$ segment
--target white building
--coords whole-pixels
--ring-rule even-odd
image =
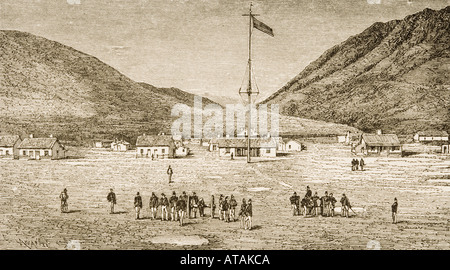
[[[147,135],[143,135],[138,137],[136,143],[136,157],[161,158],[171,158],[175,157],[176,153],[176,146],[172,136],[168,135]]]
[[[414,141],[417,142],[442,142],[449,141],[449,136],[447,132],[445,131],[419,131],[421,132],[417,132],[414,136]]]
[[[66,150],[64,146],[59,142],[57,138],[52,137],[46,138],[34,138],[31,134],[30,138],[26,138],[18,145],[19,158],[35,159],[39,160],[40,159],[62,159],[66,157]]]
[[[220,157],[226,156],[230,156],[236,157],[243,156],[247,156],[247,139],[243,138],[215,138],[210,140],[210,151],[218,151]],[[277,151],[277,144],[274,138],[250,138],[250,155],[254,157],[276,157]]]
[[[17,135],[2,135],[4,136],[0,136],[0,158],[18,158],[19,154],[18,146],[20,145],[21,141],[20,137]]]

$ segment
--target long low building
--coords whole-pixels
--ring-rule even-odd
[[[18,148],[19,158],[36,159],[61,159],[66,158],[66,151],[64,146],[59,142],[57,138],[52,137],[46,138],[36,138],[30,137],[32,138],[26,138],[19,144]]]
[[[368,156],[372,155],[377,156],[386,156],[393,155],[402,156],[402,146],[396,134],[368,134],[364,133],[366,134],[362,134],[359,144],[352,150],[356,153],[361,153]]]
[[[209,151],[218,151],[219,156],[230,156],[236,157],[243,156],[247,156],[247,138],[213,138],[210,142]],[[251,138],[250,143],[250,156],[255,157],[276,157],[277,151],[277,143],[274,138]]]
[[[138,137],[136,141],[136,157],[163,158],[171,158],[175,157],[176,153],[176,146],[173,138],[169,135],[147,135],[143,135]]]

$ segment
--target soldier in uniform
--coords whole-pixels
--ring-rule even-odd
[[[169,220],[168,216],[168,212],[167,208],[169,207],[169,202],[167,198],[164,193],[161,194],[160,203],[159,203],[161,206],[161,220]]]
[[[294,192],[292,196],[290,198],[291,207],[293,212],[293,216],[294,216],[298,215],[299,211],[298,207],[299,201],[299,197],[298,197],[296,192]]]
[[[176,203],[176,208],[178,211],[179,220],[180,222],[180,226],[183,226],[183,222],[185,215],[187,207],[187,204],[185,200],[183,199],[179,199]]]
[[[392,222],[393,224],[397,223],[397,213],[398,205],[397,198],[394,198],[394,202],[391,207],[392,209],[392,218],[393,222]]]
[[[194,217],[195,218],[196,218],[198,206],[198,197],[194,191],[193,194],[190,199],[190,206],[192,211],[191,216],[193,213]]]
[[[246,225],[244,229],[252,230],[252,201],[253,200],[249,199],[247,204],[245,212],[246,214]]]
[[[69,196],[68,195],[67,190],[65,187],[64,189],[61,193],[59,197],[61,201],[61,213],[64,213],[68,212],[68,200]]]
[[[349,217],[349,211],[350,203],[348,199],[345,194],[342,194],[342,197],[340,201],[342,206],[342,214],[340,215],[347,217]]]
[[[149,206],[151,211],[151,217],[152,219],[156,219],[157,215],[157,209],[159,204],[159,200],[157,196],[156,196],[154,192],[152,192],[152,194],[150,198]]]
[[[335,210],[335,203],[338,201],[333,197],[333,193],[330,193],[329,199],[330,209],[330,213],[331,217],[333,217],[335,213],[334,208]]]
[[[225,196],[225,197],[222,203],[222,207],[223,219],[225,222],[229,222],[229,210],[230,206],[228,196]]]
[[[362,157],[359,163],[360,163],[361,170],[364,171],[365,162],[364,161]]]
[[[325,194],[322,198],[321,196],[322,210],[322,216],[329,216],[329,200],[328,193],[329,192],[325,191]]]
[[[114,206],[116,203],[116,196],[114,192],[113,193],[113,189],[110,189],[110,191],[107,196],[107,201],[110,202],[110,214],[113,214],[114,212]]]
[[[313,214],[314,216],[318,216],[319,214],[320,208],[318,202],[319,198],[320,199],[317,192],[315,192],[313,197],[311,198],[313,203]]]
[[[222,194],[220,194],[218,202],[219,204],[219,220],[223,220],[222,206],[223,204],[224,198]]]
[[[211,209],[211,218],[213,219],[215,215],[216,204],[215,203],[214,195],[211,195],[211,201],[210,205]]]
[[[234,222],[236,220],[235,217],[235,210],[237,206],[237,202],[234,197],[232,194],[230,200],[229,204],[230,202],[229,208],[230,206],[229,213],[230,220]]]
[[[204,209],[206,206],[206,205],[203,198],[200,198],[198,202],[198,208],[200,217],[204,217],[205,216],[204,213]]]
[[[140,212],[142,208],[142,199],[139,193],[138,191],[134,199],[135,214],[136,214],[135,218],[136,220],[140,219]]]
[[[188,197],[185,191],[183,191],[181,196],[178,198],[183,200],[186,202],[186,206],[187,204]]]
[[[178,198],[175,191],[173,191],[173,193],[169,200],[169,203],[171,211],[171,220],[174,221],[178,220],[177,210],[176,208],[176,204],[178,200]]]
[[[239,212],[239,216],[241,221],[241,228],[244,228],[245,230],[246,215],[247,217],[246,212],[246,208],[247,206],[245,198],[242,201],[241,207]]]
[[[170,165],[169,164],[167,171],[169,181],[169,185],[171,183],[172,175],[173,175],[173,171]]]

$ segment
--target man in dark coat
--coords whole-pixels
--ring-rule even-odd
[[[224,200],[222,202],[222,210],[221,208],[223,215],[223,219],[225,222],[229,222],[229,201],[228,196],[225,196]]]
[[[334,198],[333,193],[330,193],[329,198],[330,209],[330,213],[331,217],[333,217],[335,213],[335,203],[338,201]]]
[[[213,219],[215,215],[215,211],[216,207],[214,195],[211,195],[211,201],[210,205],[211,209],[211,218]]]
[[[397,198],[394,198],[394,202],[391,207],[392,209],[392,218],[393,222],[392,222],[393,224],[397,223],[397,213],[398,205]]]
[[[365,162],[364,161],[362,157],[359,163],[362,171],[364,171]]]
[[[246,223],[245,221],[246,226],[243,228],[246,229],[251,230],[252,228],[252,201],[253,200],[249,199],[247,204],[245,212],[246,212]]]
[[[159,205],[159,200],[157,196],[156,196],[154,192],[153,191],[150,200],[149,205],[151,212],[151,217],[152,219],[156,219],[157,215],[157,209]]]
[[[172,195],[169,200],[170,207],[171,211],[171,219],[172,221],[176,221],[178,218],[176,207],[176,203],[178,200],[178,196],[177,198],[176,193],[177,192],[173,191]]]
[[[322,210],[322,216],[329,216],[329,198],[328,193],[329,192],[325,191],[325,194],[322,198],[321,196]]]
[[[200,198],[198,202],[198,206],[199,212],[200,217],[204,217],[205,216],[204,211],[204,207],[205,209],[206,205],[203,198]]]
[[[239,212],[239,216],[241,221],[241,228],[246,228],[245,225],[247,215],[246,212],[247,204],[245,199],[245,197],[242,201],[241,207]]]
[[[320,199],[317,192],[315,192],[313,197],[311,198],[312,200],[314,209],[313,210],[313,215],[318,216],[320,211],[320,206],[319,208],[318,200]]]
[[[176,209],[178,210],[178,214],[180,223],[180,226],[183,226],[183,221],[186,213],[187,205],[185,200],[181,199],[179,199],[176,203]]]
[[[309,186],[307,186],[307,190],[305,196],[306,197],[312,197],[312,191],[311,191]]]
[[[171,183],[172,175],[173,175],[173,171],[170,165],[169,164],[167,171],[169,181],[169,185]]]
[[[351,207],[350,202],[346,195],[344,193],[340,201],[342,206],[342,214],[340,215],[347,217],[348,219],[349,215],[349,210]]]
[[[134,204],[136,216],[135,218],[137,221],[140,217],[140,213],[142,206],[142,199],[139,193],[138,191],[134,199]]]
[[[163,192],[161,195],[160,201],[161,211],[161,220],[169,220],[168,216],[168,212],[169,202],[167,198]]]
[[[234,222],[236,220],[235,217],[236,219],[235,212],[237,210],[235,210],[238,204],[233,195],[232,194],[230,200],[229,204],[230,202],[229,208],[230,206],[229,213],[230,220]]]
[[[292,210],[293,212],[293,216],[295,216],[299,214],[299,208],[298,210],[299,202],[299,197],[295,191],[292,196],[289,198],[291,205]]]
[[[195,219],[196,218],[198,207],[198,197],[194,191],[192,195],[190,198],[190,206],[192,211],[191,215],[192,213]]]
[[[65,187],[62,193],[61,191],[60,197],[59,195],[61,202],[61,212],[64,213],[68,212],[68,200],[69,196],[68,195],[67,190]]]
[[[110,202],[110,214],[113,214],[114,212],[114,206],[116,203],[116,196],[114,192],[113,193],[113,189],[110,189],[110,191],[108,195],[107,196],[107,201]]]

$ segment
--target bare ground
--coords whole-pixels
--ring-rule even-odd
[[[78,240],[82,249],[293,249],[366,249],[369,240],[379,241],[381,249],[450,249],[450,157],[436,155],[414,156],[399,158],[374,157],[365,159],[367,165],[365,171],[352,172],[349,165],[352,158],[349,147],[336,144],[309,144],[306,151],[293,155],[268,159],[256,159],[249,166],[243,157],[233,161],[220,158],[211,153],[201,152],[190,158],[153,161],[146,159],[134,159],[134,152],[116,153],[87,149],[82,150],[84,158],[53,161],[0,160],[0,249],[66,249],[70,240]],[[254,229],[250,231],[239,229],[239,222],[226,223],[209,217],[209,207],[207,217],[187,220],[187,224],[181,228],[176,222],[149,219],[148,204],[151,193],[170,195],[172,191],[190,193],[194,191],[208,203],[211,194],[215,195],[217,204],[218,194],[234,195],[240,204],[242,198],[253,199]],[[308,218],[292,216],[288,199],[294,190],[302,196],[308,185],[322,196],[324,191],[333,192],[338,200],[343,192],[348,195],[354,207],[365,208],[366,213],[347,218],[338,216],[333,218],[319,217]],[[143,220],[134,220],[133,199],[138,190],[143,196]],[[110,188],[114,188],[118,198],[117,214],[110,215],[106,196]],[[66,186],[69,194],[69,213],[61,214],[59,208],[59,194]],[[395,196],[399,201],[399,224],[392,224],[390,207]],[[173,184],[168,184],[166,170],[169,163],[174,169]]]

